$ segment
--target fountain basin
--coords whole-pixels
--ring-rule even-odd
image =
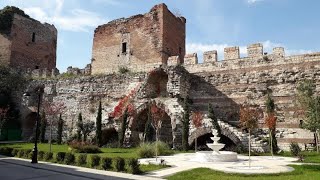
[[[238,160],[237,157],[237,153],[228,151],[219,151],[219,153],[213,153],[213,151],[200,151],[195,153],[195,158],[190,161],[203,162],[233,162]]]
[[[218,151],[224,147],[226,145],[221,143],[216,143],[210,144],[212,143],[207,143],[207,146],[214,151]]]

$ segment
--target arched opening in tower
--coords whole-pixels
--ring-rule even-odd
[[[162,69],[158,69],[151,71],[149,74],[149,78],[148,78],[145,90],[146,92],[146,96],[149,98],[165,97],[169,94],[167,92],[168,74]]]
[[[148,142],[152,142],[156,141],[156,133],[152,120],[152,116],[147,114],[149,114],[149,109],[147,108],[137,114],[132,123],[131,130],[132,135],[131,138],[133,144],[137,145],[143,142],[143,141]],[[168,115],[169,114],[165,113],[161,120],[162,123],[159,132],[159,140],[164,142],[168,144],[170,146],[172,146],[173,142],[172,130],[171,119]]]
[[[24,122],[23,123],[23,135],[24,133],[23,137],[27,139],[32,136],[34,128],[36,124],[37,117],[37,113],[36,112],[33,112],[29,113],[26,117]]]

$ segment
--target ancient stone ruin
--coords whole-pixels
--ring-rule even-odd
[[[107,24],[99,26],[95,31],[91,66],[82,70],[70,67],[69,71],[79,75],[67,79],[61,78],[35,80],[30,83],[26,91],[30,91],[40,84],[45,84],[44,100],[54,102],[63,102],[66,108],[62,115],[66,122],[66,137],[71,136],[76,130],[77,114],[81,112],[85,120],[95,121],[98,104],[101,100],[103,108],[103,127],[114,127],[119,130],[120,121],[111,115],[115,108],[124,97],[130,96],[136,111],[135,115],[129,118],[129,125],[126,131],[126,141],[132,144],[139,144],[147,119],[148,105],[154,104],[164,110],[165,114],[162,118],[163,123],[160,135],[160,139],[169,143],[172,147],[177,148],[181,146],[183,108],[182,107],[183,99],[188,96],[194,102],[191,106],[191,111],[200,111],[205,114],[203,127],[196,130],[191,123],[189,141],[191,145],[195,138],[205,137],[211,134],[212,123],[206,116],[208,103],[213,104],[223,136],[235,145],[248,145],[248,134],[238,127],[239,117],[239,106],[244,103],[260,106],[263,110],[267,94],[270,93],[275,102],[278,121],[276,135],[280,148],[287,149],[291,142],[308,143],[313,141],[313,134],[301,128],[302,116],[297,113],[299,109],[296,103],[296,89],[298,82],[307,79],[314,79],[318,88],[320,81],[320,53],[286,56],[283,47],[274,48],[272,53],[266,54],[261,43],[249,45],[247,49],[248,57],[240,57],[239,47],[225,47],[223,60],[218,60],[217,50],[208,51],[203,54],[203,63],[200,64],[196,53],[185,55],[185,18],[176,16],[170,12],[164,3],[153,7],[149,13],[112,21]],[[253,135],[252,142],[253,150],[262,151],[268,149],[267,144],[264,140],[267,136],[264,120],[261,118],[260,129]],[[35,120],[34,113],[35,101],[31,98],[24,98],[21,109],[23,124],[33,124]],[[45,52],[50,52],[44,65],[38,65],[50,68],[55,68],[55,47],[49,46]],[[55,44],[55,33],[49,33],[45,30],[39,30],[36,34],[40,41],[42,36],[52,40],[49,45]],[[30,138],[33,126],[23,126],[23,138]],[[46,55],[39,51],[34,51],[36,56],[41,55],[41,60],[46,59]],[[28,22],[34,22],[16,15],[16,22],[22,19]],[[125,68],[128,72],[119,73],[119,68]],[[27,47],[33,47],[32,39]],[[29,49],[21,49],[21,51],[29,52]],[[1,43],[1,49],[5,49],[3,43]],[[35,64],[30,64],[30,68],[34,68]],[[5,39],[2,35],[1,42]],[[315,89],[319,94],[319,88]]]

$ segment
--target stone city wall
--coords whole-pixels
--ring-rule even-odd
[[[275,48],[273,54],[267,55],[262,55],[262,47],[259,45],[248,47],[250,57],[241,58],[232,60],[212,61],[208,63],[198,64],[189,64],[184,66],[193,76],[191,86],[196,88],[190,90],[190,96],[194,102],[194,108],[205,112],[208,103],[212,103],[221,119],[237,125],[239,105],[245,103],[260,105],[263,109],[267,93],[271,92],[272,97],[275,101],[278,120],[277,125],[277,132],[278,142],[284,148],[288,148],[290,142],[306,143],[313,142],[313,134],[300,128],[300,120],[304,120],[302,116],[297,113],[299,109],[296,103],[296,90],[298,83],[306,79],[310,79],[314,80],[317,87],[315,93],[320,94],[320,53],[307,54],[284,57],[284,52],[283,48]],[[260,126],[263,127],[263,122],[262,120]]]

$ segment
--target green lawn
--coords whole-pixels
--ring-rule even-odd
[[[280,174],[266,175],[253,175],[233,174],[225,173],[205,168],[199,168],[187,171],[181,172],[167,178],[167,179],[172,180],[186,180],[190,179],[195,180],[212,180],[216,179],[221,180],[225,179],[232,180],[265,180],[269,179],[282,180],[316,180],[320,179],[320,165],[289,165],[295,169],[293,172]]]

